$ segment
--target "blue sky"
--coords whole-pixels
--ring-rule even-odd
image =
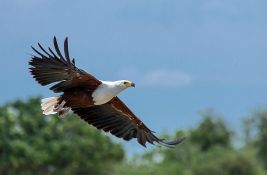
[[[199,112],[211,108],[223,115],[229,127],[239,129],[241,125],[240,119],[248,115],[250,111],[256,108],[266,107],[267,103],[267,68],[267,0],[252,1],[248,0],[153,0],[111,0],[80,1],[22,0],[0,0],[0,44],[1,62],[0,77],[1,81],[0,104],[19,98],[25,98],[39,94],[46,96],[52,96],[48,89],[37,84],[31,77],[28,71],[29,54],[33,53],[29,46],[35,46],[39,42],[46,46],[52,46],[53,35],[56,35],[61,44],[65,36],[69,36],[70,53],[72,57],[76,58],[76,64],[101,79],[106,80],[129,79],[136,82],[137,87],[123,92],[120,96],[146,124],[159,133],[164,131],[173,132],[179,129],[194,127],[200,120]],[[140,150],[135,142],[125,144],[130,151]]]

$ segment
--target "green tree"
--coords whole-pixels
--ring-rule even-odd
[[[112,174],[114,166],[122,161],[124,157],[124,152],[120,144],[115,143],[107,136],[80,120],[75,115],[71,115],[62,121],[55,116],[43,116],[40,107],[40,97],[32,98],[25,102],[19,100],[0,107],[0,132],[1,136],[0,143],[0,174],[10,175],[11,174],[25,175],[30,174],[66,174],[92,174],[96,175],[107,174]]]
[[[254,156],[246,153],[247,152],[242,152],[234,150],[231,151],[220,148],[216,148],[216,149],[211,150],[201,155],[201,159],[198,160],[196,164],[193,165],[192,172],[193,175],[255,175],[260,174],[261,170]]]
[[[256,111],[252,117],[253,119],[254,117],[256,121],[257,131],[258,136],[256,141],[254,145],[257,148],[258,156],[265,167],[267,170],[267,111],[258,111],[257,113]]]
[[[164,174],[173,175],[251,175],[265,175],[266,173],[256,157],[255,151],[253,147],[244,146],[244,148],[236,148],[231,142],[233,134],[231,130],[229,129],[221,118],[213,112],[209,112],[204,115],[203,119],[198,126],[185,133],[177,132],[174,138],[186,135],[187,139],[181,144],[172,149],[168,149],[160,147],[156,147],[150,151],[138,156],[131,160],[119,166],[117,169],[118,174],[139,175],[166,175]]]
[[[211,111],[208,111],[204,113],[203,114],[204,119],[203,120],[197,128],[191,131],[190,138],[191,141],[196,144],[199,145],[202,151],[206,151],[215,146],[230,147],[231,145],[231,141],[232,131],[229,130],[224,122],[222,121],[220,116]]]

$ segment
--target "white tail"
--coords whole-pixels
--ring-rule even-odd
[[[55,114],[57,113],[56,108],[57,105],[58,107],[58,98],[60,97],[48,97],[50,98],[45,98],[41,100],[41,107],[43,111],[44,116],[45,115]]]
[[[50,98],[45,98],[41,100],[41,107],[43,111],[43,114],[46,115],[54,114],[58,113],[58,117],[61,118],[67,117],[66,116],[70,110],[70,108],[66,107],[64,107],[64,106],[66,102],[64,101],[63,101],[59,104],[58,105],[59,99],[59,97],[48,97]]]

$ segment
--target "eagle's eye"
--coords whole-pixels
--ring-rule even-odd
[[[128,84],[126,83],[128,82],[124,82],[124,85]]]

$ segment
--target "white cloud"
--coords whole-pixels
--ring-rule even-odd
[[[170,87],[175,87],[187,85],[191,83],[192,79],[190,75],[184,72],[179,71],[175,70],[154,70],[144,74],[144,75],[142,78],[142,84],[146,85],[147,86],[153,86]]]
[[[125,79],[129,79],[134,81],[139,85],[146,87],[178,87],[185,86],[191,84],[192,80],[192,79],[191,75],[185,72],[177,70],[161,69],[151,70],[144,72],[138,70],[133,68],[127,70],[123,70],[119,72],[119,76]]]

